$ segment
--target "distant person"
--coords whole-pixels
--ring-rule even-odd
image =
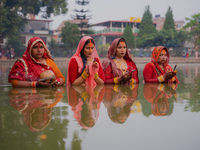
[[[112,42],[108,51],[106,59],[103,62],[103,69],[105,76],[105,84],[134,84],[139,82],[138,75],[138,70],[128,51],[127,45],[125,39],[121,38],[117,38]]]
[[[198,51],[196,51],[195,56],[196,54],[196,59],[198,59]]]
[[[48,87],[62,85],[65,83],[65,79],[61,72],[57,66],[54,62],[46,45],[43,40],[37,37],[34,37],[29,40],[27,48],[21,59],[18,59],[13,66],[10,72],[8,77],[8,81],[12,83],[12,86],[17,87]]]
[[[172,69],[170,65],[168,64],[169,60],[169,53],[167,48],[162,46],[159,46],[155,47],[152,53],[151,60],[151,62],[147,63],[144,68],[143,72],[144,82],[149,83],[169,83],[178,82],[178,78],[176,76],[177,71]]]
[[[104,74],[102,68],[101,62],[97,53],[97,51],[95,47],[95,43],[93,39],[91,37],[87,36],[84,36],[80,41],[76,52],[72,57],[69,62],[67,80],[67,84],[70,85],[70,84],[75,85],[89,85],[104,84]]]
[[[189,56],[189,52],[187,50],[186,54],[186,58],[190,57]]]

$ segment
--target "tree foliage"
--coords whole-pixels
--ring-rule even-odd
[[[131,28],[131,26],[126,25],[126,27],[122,36],[122,39],[123,37],[126,41],[128,47],[130,48],[134,48],[135,46],[135,37]]]
[[[191,31],[190,34],[192,38],[190,39],[194,39],[195,46],[198,45],[200,45],[200,13],[196,14],[194,14],[191,18],[187,18],[185,19],[189,22],[183,27],[185,29],[191,27]]]
[[[150,6],[146,6],[145,12],[144,12],[141,23],[140,24],[140,28],[137,38],[137,46],[142,47],[150,47],[152,44],[151,45],[152,37],[156,32],[156,29],[154,24],[153,23],[152,19],[152,15],[150,11]]]
[[[140,29],[138,34],[138,38],[142,37],[143,36],[147,36],[145,35],[156,33],[156,29],[154,24],[153,23],[152,19],[152,15],[150,11],[150,6],[146,6],[146,9],[143,15],[142,20],[140,24]]]
[[[62,42],[69,48],[74,48],[78,45],[80,38],[80,30],[79,30],[77,25],[73,23],[67,22],[66,21],[64,28],[63,26],[61,35],[62,39]]]
[[[173,13],[171,8],[170,5],[165,15],[165,20],[163,28],[165,30],[170,30],[177,31],[175,29],[175,25],[173,17]]]
[[[19,39],[18,36],[13,36],[15,37],[9,38],[8,39],[6,43],[6,45],[7,49],[14,48],[16,53],[16,55],[15,53],[16,57],[21,57],[25,51],[26,49],[26,48]]]
[[[9,37],[13,35],[18,33],[20,29],[20,27],[24,25],[26,18],[27,14],[29,14],[38,15],[40,12],[42,17],[47,18],[53,13],[55,15],[63,14],[67,13],[68,9],[67,8],[67,4],[66,0],[19,0],[1,0],[0,7],[0,36],[5,37]]]

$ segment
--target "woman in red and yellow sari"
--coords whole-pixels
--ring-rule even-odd
[[[144,82],[149,83],[170,83],[179,82],[177,76],[176,78],[176,73],[177,71],[172,69],[170,65],[168,64],[169,60],[169,53],[167,48],[162,46],[159,46],[155,47],[152,53],[151,62],[147,63],[144,68],[143,72]]]
[[[67,85],[91,85],[104,84],[104,76],[101,63],[95,47],[95,43],[93,39],[91,37],[87,36],[84,36],[80,41],[76,52],[72,57],[69,62],[68,68],[67,79]]]
[[[138,70],[135,64],[131,58],[129,53],[128,50],[127,45],[124,38],[116,38],[111,44],[107,54],[107,58],[103,61],[103,69],[105,77],[105,83],[108,84],[132,84],[137,83],[139,82],[138,75]]]
[[[13,66],[10,72],[8,77],[8,81],[12,83],[12,86],[17,87],[49,87],[52,85],[62,85],[65,83],[65,79],[61,72],[57,66],[54,62],[46,45],[42,39],[37,37],[34,37],[29,40],[27,48],[21,59],[18,59]]]

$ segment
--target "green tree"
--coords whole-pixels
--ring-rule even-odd
[[[190,27],[191,29],[190,36],[190,40],[194,42],[195,44],[195,46],[200,45],[200,13],[196,14],[192,15],[192,16],[191,18],[187,18],[185,19],[189,22],[182,28],[185,29]]]
[[[66,14],[68,10],[67,8],[67,4],[66,0],[18,0],[1,0],[0,7],[0,36],[4,37],[2,38],[11,37],[16,34],[19,33],[20,29],[25,23],[27,14],[29,14],[38,15],[40,12],[42,15],[42,17],[47,18],[53,13],[54,15],[65,14]]]
[[[131,47],[131,49],[135,47],[135,37],[131,28],[131,26],[126,25],[126,27],[122,36],[122,38],[124,38],[125,39],[127,44],[130,49]]]
[[[173,17],[173,13],[171,8],[170,5],[165,15],[165,20],[163,28],[164,30],[168,30],[172,29],[173,31],[177,31],[175,29],[175,25]]]
[[[98,53],[100,57],[104,58],[106,55],[110,46],[111,45],[107,43],[104,45],[99,45],[98,48]]]
[[[149,45],[147,44],[145,40],[150,39],[149,40],[151,41],[151,38],[149,39],[149,36],[152,37],[152,34],[153,36],[156,32],[156,29],[154,24],[153,23],[152,19],[152,15],[150,11],[150,6],[146,6],[146,9],[143,15],[142,20],[140,24],[140,28],[137,38],[137,45],[141,47],[145,47]],[[146,43],[145,45],[142,44]]]
[[[12,38],[8,38],[8,41],[7,39],[6,45],[7,49],[14,48],[15,50],[15,56],[17,57],[21,57],[25,51],[26,49],[26,48],[19,39],[18,36],[13,36]]]
[[[80,39],[79,34],[80,36],[80,30],[79,30],[77,25],[73,23],[67,22],[66,21],[64,28],[63,26],[61,35],[62,41],[65,45],[68,48],[72,48],[72,49],[76,47],[77,47],[78,43]]]

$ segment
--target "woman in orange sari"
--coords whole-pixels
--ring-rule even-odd
[[[18,59],[13,66],[10,72],[8,77],[8,81],[12,83],[12,86],[17,87],[49,87],[52,85],[62,85],[65,83],[65,79],[61,72],[57,66],[54,62],[46,45],[42,39],[37,37],[34,37],[29,40],[27,48],[21,59]]]
[[[67,85],[91,85],[104,84],[104,76],[101,63],[95,47],[95,43],[93,39],[91,37],[87,36],[84,36],[80,41],[76,52],[72,57],[69,62],[68,69],[67,81]]]
[[[169,53],[167,48],[162,46],[158,46],[156,47],[155,47],[152,53],[151,62],[147,63],[144,68],[143,72],[144,82],[149,83],[170,83],[179,82],[177,77],[176,76],[176,70],[173,70],[169,64],[168,65],[169,59]]]
[[[108,51],[106,59],[103,62],[103,69],[105,77],[105,83],[108,84],[132,84],[137,83],[139,82],[138,75],[138,70],[135,64],[131,58],[129,53],[128,50],[127,45],[124,38],[117,38],[112,42]]]

